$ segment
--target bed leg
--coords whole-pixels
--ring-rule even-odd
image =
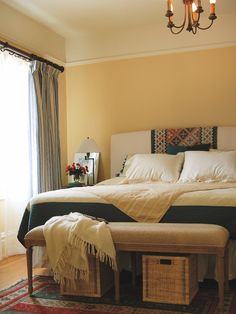
[[[136,285],[135,286],[136,282],[136,252],[131,252],[131,263],[132,279],[132,286],[135,287]]]

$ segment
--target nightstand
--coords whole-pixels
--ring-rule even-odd
[[[68,185],[62,186],[63,189],[67,188],[78,187],[82,187],[93,186],[91,185],[85,185],[84,183],[76,182],[70,182],[72,183],[68,183]]]
[[[80,182],[70,182],[69,184],[68,182],[68,187],[81,187],[85,186],[85,184]]]
[[[75,187],[83,187],[86,185],[84,183],[76,182],[72,182],[70,183],[66,184],[68,185],[63,185],[62,187],[63,189]]]

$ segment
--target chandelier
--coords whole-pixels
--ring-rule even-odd
[[[202,30],[206,30],[210,28],[217,17],[215,14],[215,6],[216,0],[210,0],[210,13],[209,17],[210,23],[207,27],[201,27],[200,24],[200,19],[201,13],[205,12],[204,11],[201,5],[201,0],[183,0],[184,8],[184,19],[182,24],[178,26],[175,25],[173,21],[173,7],[172,0],[167,0],[167,11],[165,16],[168,17],[169,22],[168,22],[167,26],[173,34],[177,34],[181,33],[187,23],[187,27],[186,30],[193,33],[194,34],[196,34],[198,29]]]

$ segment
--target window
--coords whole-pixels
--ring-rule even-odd
[[[22,216],[27,203],[32,195],[31,168],[31,146],[30,125],[29,96],[29,63],[13,56],[6,52],[0,52],[0,216],[0,259],[8,256],[26,252],[17,239],[17,233]]]

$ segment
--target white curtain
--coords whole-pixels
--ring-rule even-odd
[[[32,195],[31,156],[31,144],[30,127],[29,123],[30,119],[29,100],[29,63],[18,58],[10,55],[6,52],[0,52],[0,259],[4,258],[11,255],[20,254],[25,252],[24,248],[17,239],[17,233],[22,216],[25,208]]]

